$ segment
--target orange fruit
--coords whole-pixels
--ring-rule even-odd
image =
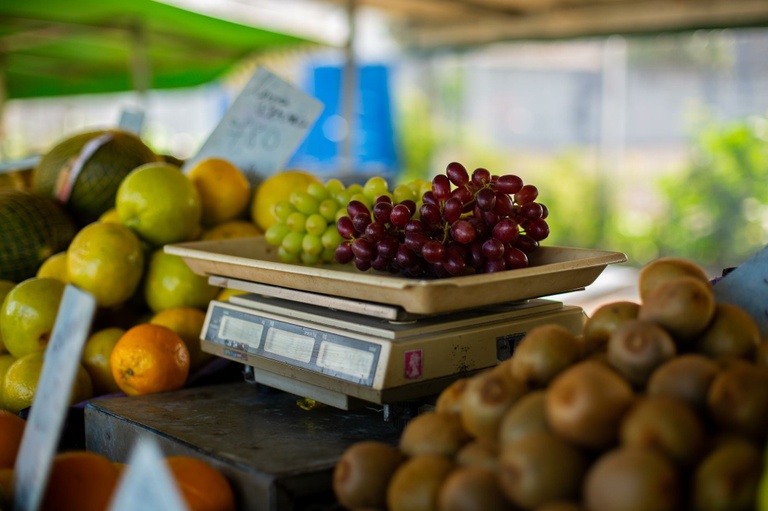
[[[92,379],[95,395],[113,394],[122,391],[114,379],[110,363],[111,352],[121,336],[125,333],[125,329],[117,327],[110,327],[95,332],[91,334],[84,345],[81,362]]]
[[[190,354],[190,372],[193,372],[201,368],[204,364],[213,359],[213,355],[202,351],[200,337],[205,320],[206,314],[202,310],[191,307],[176,307],[161,311],[156,314],[150,319],[149,323],[165,326],[177,333],[183,340]]]
[[[219,224],[207,230],[202,233],[201,239],[205,241],[252,237],[262,236],[263,232],[253,222],[245,220],[231,220]]]
[[[98,453],[77,450],[60,453],[55,456],[51,469],[41,508],[47,511],[102,511],[107,510],[118,481],[118,471],[109,459]]]
[[[275,223],[277,219],[274,213],[274,207],[278,202],[289,199],[291,194],[295,191],[305,191],[310,183],[322,183],[319,178],[310,173],[299,170],[286,170],[268,177],[256,188],[251,204],[251,218],[258,227],[265,231]]]
[[[114,379],[122,391],[131,396],[162,392],[179,389],[184,385],[189,374],[190,362],[189,352],[182,338],[170,328],[160,325],[145,323],[131,328],[124,333],[112,350],[110,362]]]
[[[26,424],[26,421],[17,415],[7,410],[0,410],[0,468],[13,468],[15,464],[16,459]]]
[[[202,225],[210,226],[240,217],[245,211],[251,197],[251,186],[245,174],[230,161],[220,158],[207,158],[197,162],[189,169],[187,176],[197,188],[202,206]]]
[[[14,475],[14,468],[0,468],[0,509],[12,509],[13,505],[14,486],[15,482]]]
[[[227,478],[218,470],[204,461],[193,457],[185,456],[173,456],[165,458],[169,468],[190,511],[234,511],[236,507],[236,499],[232,488]]]

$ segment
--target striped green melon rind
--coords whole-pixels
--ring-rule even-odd
[[[76,232],[75,224],[69,215],[55,200],[27,190],[0,190],[0,279],[13,281],[17,283],[34,276],[42,263],[49,256],[67,249]]]
[[[146,163],[161,161],[161,157],[153,151],[137,136],[128,132],[117,130],[97,130],[74,135],[58,143],[44,155],[32,173],[32,189],[36,192],[49,197],[56,198],[60,180],[65,178],[62,173],[81,153],[88,142],[104,134],[111,135],[85,162],[73,185],[70,196],[65,206],[80,227],[96,220],[109,209],[114,207],[116,192],[123,178],[135,168]]]

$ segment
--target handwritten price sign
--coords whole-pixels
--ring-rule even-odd
[[[185,168],[190,168],[196,162],[209,157],[225,158],[237,166],[254,181],[280,171],[313,125],[323,108],[322,103],[309,96],[264,68],[258,68],[201,148],[196,156],[185,164]]]

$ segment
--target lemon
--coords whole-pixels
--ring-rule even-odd
[[[248,292],[240,290],[231,288],[221,288],[217,295],[215,299],[219,301],[224,301],[224,302],[228,301],[231,296],[246,294]]]
[[[202,224],[209,227],[239,217],[245,212],[251,197],[251,186],[246,176],[241,170],[228,160],[220,158],[206,158],[194,164],[187,174],[188,178],[194,183],[200,196],[202,207]]]
[[[142,277],[144,268],[144,252],[139,238],[128,228],[120,224],[95,222],[85,227],[78,232],[67,251],[67,270],[70,282],[80,288],[93,294],[98,305],[102,307],[112,307],[122,304],[136,291]]]
[[[65,286],[63,282],[56,279],[44,277],[32,277],[16,285],[6,296],[0,311],[0,329],[7,350],[16,357],[21,357],[30,353],[45,351],[52,332]]]
[[[201,334],[205,320],[205,312],[199,309],[191,307],[177,307],[164,310],[154,315],[149,323],[165,326],[177,333],[183,340],[190,354],[190,374],[199,369],[206,363],[214,358],[213,355],[202,351],[201,346]]]
[[[201,239],[206,241],[215,240],[221,240],[237,238],[256,237],[264,234],[253,222],[245,220],[231,220],[219,224],[203,232]]]
[[[177,307],[190,307],[205,309],[209,301],[217,295],[219,288],[209,284],[207,277],[195,274],[187,265],[181,256],[165,253],[161,248],[152,253],[147,267],[144,285],[144,294],[146,302],[150,309],[156,313],[166,309]]]
[[[115,381],[112,372],[110,362],[110,356],[114,346],[125,331],[124,329],[117,327],[109,327],[95,332],[89,336],[84,346],[81,361],[83,366],[91,378],[95,395],[111,394],[122,392]]]
[[[0,356],[0,409],[4,409],[3,399],[2,392],[3,388],[2,383],[9,367],[16,361],[15,357],[7,353]]]
[[[8,280],[0,280],[0,313],[2,310],[2,305],[7,294],[15,287],[16,283]],[[2,329],[0,326],[0,353],[6,353],[7,350],[3,341],[2,333]]]
[[[202,215],[202,207],[200,197],[196,187],[177,166],[165,163],[153,163],[140,166],[127,175],[118,188],[115,205],[121,223],[136,231],[141,237],[155,246],[191,240],[198,230]]]
[[[65,283],[68,283],[67,264],[67,258],[66,251],[59,252],[47,258],[42,264],[38,270],[36,276],[39,277],[48,277],[57,279]]]
[[[273,209],[277,203],[284,200],[288,201],[294,191],[305,192],[310,183],[322,183],[317,177],[310,173],[299,170],[287,170],[268,177],[256,188],[251,204],[251,217],[255,224],[265,231],[277,221]]]
[[[120,218],[117,212],[116,208],[113,207],[104,212],[99,218],[98,221],[102,222],[113,223],[121,223]]]
[[[14,361],[8,369],[2,383],[3,403],[6,409],[16,413],[32,405],[40,376],[43,368],[44,355],[41,351],[23,356]],[[92,383],[86,370],[80,364],[78,368],[74,384],[70,395],[69,404],[79,403],[93,396]]]

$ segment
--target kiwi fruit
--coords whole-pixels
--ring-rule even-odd
[[[768,367],[768,340],[763,340],[756,349],[755,358],[755,363],[759,366]]]
[[[651,396],[660,395],[676,398],[683,401],[699,412],[706,410],[708,389],[711,383],[720,372],[720,367],[716,362],[701,354],[687,353],[675,357],[660,365],[649,377],[646,387],[646,394]]]
[[[418,415],[409,421],[405,426],[401,434],[399,445],[400,451],[409,456],[415,456],[421,454],[441,454],[448,457],[453,457],[464,444],[471,440],[470,435],[464,430],[459,414],[430,411]]]
[[[622,445],[658,449],[671,459],[680,467],[690,467],[699,460],[707,446],[707,433],[703,422],[690,406],[675,398],[664,396],[646,396],[639,399],[626,414],[620,426],[620,441]]]
[[[705,330],[696,340],[694,350],[710,357],[714,358],[734,356],[752,360],[761,341],[760,331],[753,317],[739,306],[725,303],[717,303],[713,319]]]
[[[684,343],[689,343],[704,331],[709,324],[715,312],[715,301],[711,286],[708,282],[703,282],[699,278],[688,276],[683,276],[671,279],[656,286],[644,300],[639,310],[638,319],[655,322],[664,328],[678,341]]]
[[[527,392],[527,387],[520,381],[514,378],[506,367],[497,366],[497,368],[479,373],[470,379],[463,393],[460,416],[465,430],[476,438],[483,438],[496,441],[499,425],[504,414],[515,402]]]
[[[732,439],[721,443],[712,449],[696,468],[691,478],[690,489],[690,510],[695,511],[752,511],[756,509],[756,500],[760,478],[763,470],[761,452],[753,443],[740,439]]]
[[[591,511],[676,511],[683,509],[682,478],[679,471],[668,458],[655,449],[647,449],[634,446],[623,446],[604,453],[592,464],[585,477],[583,491],[585,508]]]
[[[677,352],[676,344],[668,332],[653,322],[637,320],[629,320],[617,328],[610,337],[607,348],[607,360],[615,368],[631,383],[638,388],[643,388],[649,376],[658,366],[672,358]]]
[[[588,460],[578,449],[559,436],[551,433],[534,433],[504,446],[500,454],[498,475],[502,490],[514,504],[526,509],[534,508],[550,501],[575,498],[579,495],[582,479],[588,468]]]
[[[498,457],[500,448],[497,442],[480,439],[476,439],[464,445],[458,452],[455,457],[455,461],[458,466],[475,466],[496,472],[498,468]]]
[[[623,416],[635,400],[635,395],[629,382],[608,366],[595,360],[586,360],[567,369],[556,378],[546,391],[546,413],[549,426],[556,433],[577,445],[592,449],[605,449],[617,441],[619,425]]]
[[[386,494],[386,502],[388,511],[438,511],[438,499],[439,491],[449,473],[455,468],[453,461],[445,456],[434,454],[427,454],[413,457],[402,463],[392,476]]]
[[[466,386],[470,379],[468,378],[461,378],[454,381],[439,394],[435,404],[436,411],[443,413],[461,413],[461,402],[464,390],[466,389]]]
[[[575,335],[569,330],[558,324],[546,324],[534,328],[529,331],[515,349],[510,364],[512,375],[532,388],[538,388],[546,386],[553,378],[565,368],[573,364],[581,358],[581,349]]]
[[[709,283],[709,278],[703,268],[697,264],[687,259],[671,257],[664,257],[655,260],[645,265],[640,271],[638,278],[638,288],[641,302],[645,303],[648,297],[655,288],[669,280],[681,276],[691,276],[705,283]]]
[[[630,301],[616,301],[601,306],[595,310],[589,318],[585,321],[581,339],[583,354],[585,357],[597,352],[607,350],[607,343],[612,333],[622,324],[626,321],[636,319],[639,312],[640,304]]]
[[[475,466],[457,468],[448,475],[439,491],[438,498],[438,503],[440,511],[508,511],[511,507],[500,487],[498,479],[494,472]]]
[[[335,465],[332,477],[332,486],[336,497],[339,503],[348,509],[371,508],[384,508],[386,504],[387,489],[391,478],[399,466],[407,459],[396,447],[378,441],[368,440],[358,442],[347,448]]]
[[[522,397],[504,414],[499,427],[499,444],[504,445],[513,442],[520,438],[532,433],[539,432],[546,432],[550,431],[546,416],[546,392],[543,390],[536,390],[530,392]]]
[[[743,362],[720,372],[710,385],[707,397],[707,403],[710,416],[721,432],[744,436],[759,441],[764,441],[768,432],[768,368]]]

